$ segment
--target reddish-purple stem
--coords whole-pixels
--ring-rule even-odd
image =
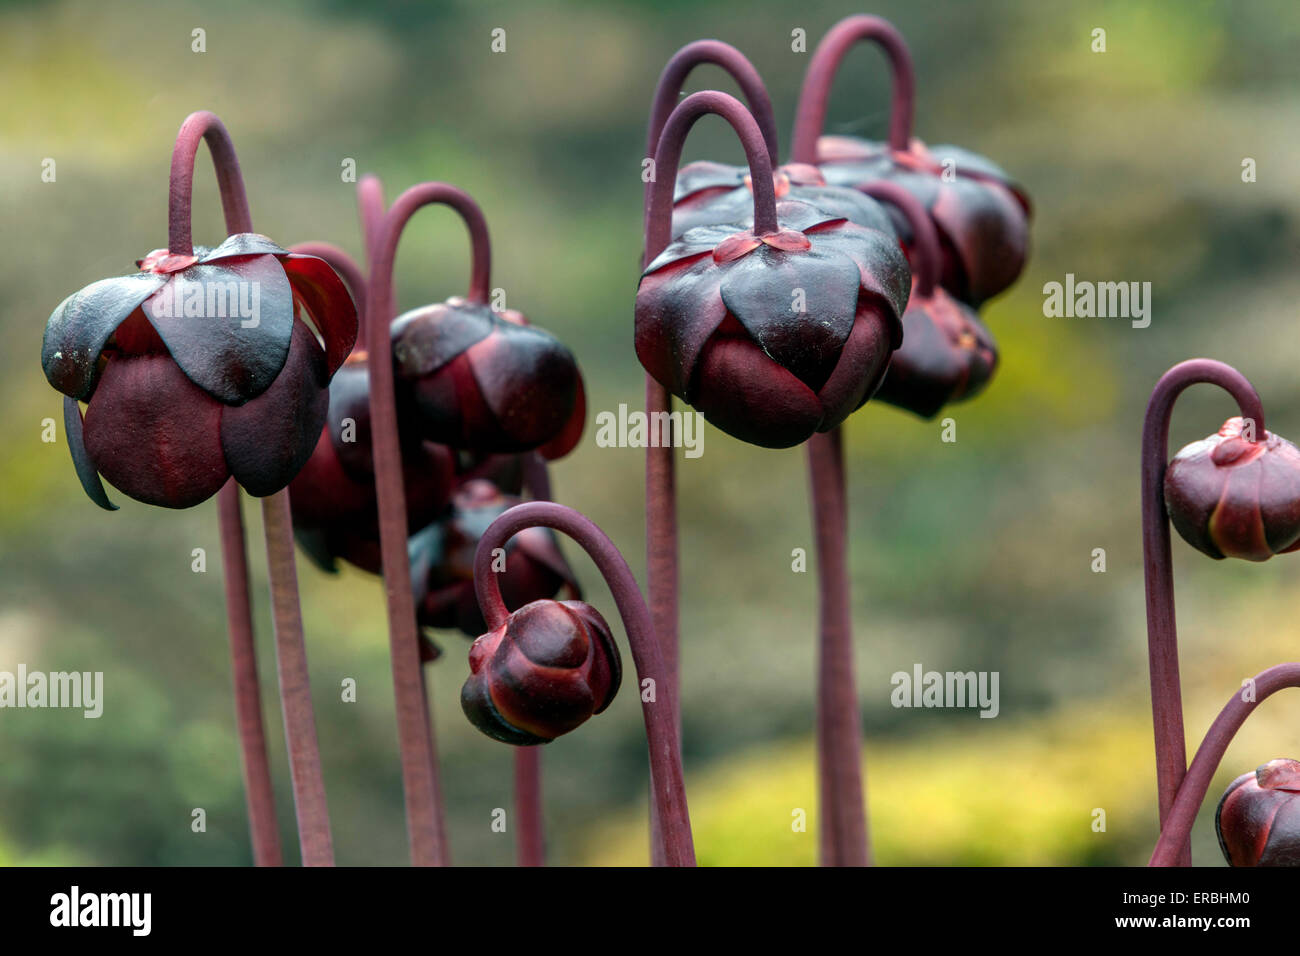
[[[651,785],[660,824],[661,858],[665,866],[694,866],[695,858],[684,786],[673,687],[649,613],[631,570],[614,544],[592,521],[570,508],[551,502],[528,502],[512,507],[493,521],[479,541],[475,561],[475,590],[489,630],[503,626],[509,617],[497,574],[492,571],[493,550],[504,546],[515,534],[529,527],[550,527],[571,537],[589,554],[611,590],[627,633],[640,690],[650,681],[656,692],[648,700],[642,695],[644,720],[648,744]]]
[[[1300,663],[1285,663],[1268,668],[1254,677],[1251,700],[1240,690],[1228,701],[1209,729],[1181,783],[1162,825],[1162,831],[1149,862],[1149,866],[1166,866],[1189,865],[1182,857],[1190,841],[1190,832],[1213,777],[1235,735],[1255,708],[1267,698],[1285,688],[1300,688]]]
[[[387,597],[391,657],[408,827],[413,862],[419,865],[445,865],[447,852],[435,739],[422,680],[416,619],[407,546],[407,521],[392,365],[388,360],[370,362],[370,402],[382,565]],[[401,232],[416,210],[431,204],[449,205],[466,221],[474,251],[469,299],[486,303],[491,255],[486,224],[478,205],[465,192],[443,183],[421,183],[403,192],[384,216],[376,230],[371,256],[368,299],[372,321],[368,324],[367,349],[372,356],[390,355],[389,320],[393,313],[393,268]]]
[[[1167,467],[1169,426],[1175,399],[1189,386],[1200,383],[1215,384],[1233,396],[1244,418],[1255,420],[1256,441],[1264,438],[1264,413],[1258,394],[1246,378],[1229,365],[1210,359],[1192,359],[1173,366],[1158,381],[1147,404],[1142,437],[1141,491],[1148,642],[1160,822],[1162,833],[1187,768],[1183,723],[1171,557],[1169,522],[1164,499],[1164,480]],[[1185,867],[1191,864],[1190,842],[1183,840],[1177,862]]]
[[[912,229],[912,270],[915,281],[915,293],[920,297],[928,297],[932,295],[937,284],[942,265],[940,240],[934,222],[916,196],[898,183],[887,180],[878,180],[863,187],[862,191],[875,199],[892,204],[900,210],[907,220]]]
[[[732,125],[743,145],[754,186],[755,233],[762,234],[776,231],[775,194],[772,176],[773,161],[758,123],[739,101],[724,93],[711,91],[692,94],[675,107],[665,121],[655,151],[655,177],[650,186],[645,219],[645,265],[651,261],[666,247],[671,237],[674,185],[686,137],[696,121],[706,114],[717,114]],[[672,686],[674,705],[679,707],[679,593],[678,544],[673,447],[673,440],[646,449],[646,512],[647,582],[656,633],[659,637]],[[671,411],[672,398],[665,388],[647,374],[646,379],[646,410],[649,415]],[[651,802],[652,848],[663,845],[656,837],[655,802]],[[680,712],[674,714],[680,728]]]
[[[717,40],[699,40],[682,47],[668,61],[661,73],[653,96],[646,142],[646,157],[654,158],[665,123],[678,103],[686,79],[696,66],[709,63],[719,66],[733,78],[746,98],[750,111],[760,128],[773,167],[779,164],[779,144],[775,116],[769,94],[756,68],[737,48]],[[645,184],[644,209],[649,209],[652,181]]]
[[[793,162],[814,164],[818,162],[817,143],[824,129],[831,86],[843,58],[850,48],[861,40],[872,40],[883,49],[889,60],[893,78],[893,88],[888,142],[891,149],[902,153],[909,149],[914,109],[914,73],[910,53],[902,36],[892,24],[878,16],[854,15],[839,21],[823,37],[811,57],[801,89],[792,144],[791,158]]]
[[[282,866],[283,860],[263,720],[250,597],[245,538],[238,485],[230,479],[218,494],[218,509],[225,593],[237,722],[254,859],[258,866]],[[227,233],[251,232],[251,216],[232,141],[217,116],[205,111],[192,114],[183,122],[174,148],[169,189],[169,246],[192,255],[190,202],[195,163],[200,142],[207,141],[218,179]]]

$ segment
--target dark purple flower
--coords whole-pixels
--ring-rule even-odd
[[[456,448],[488,453],[515,453],[539,449],[549,458],[563,457],[579,442],[585,421],[585,400],[581,375],[571,352],[549,333],[529,324],[522,314],[513,310],[494,311],[489,305],[454,297],[445,302],[416,309],[397,318],[392,325],[393,356],[399,394],[411,402],[425,438]]]
[[[232,475],[251,495],[266,496],[283,489],[311,455],[326,414],[326,388],[351,349],[357,333],[356,311],[344,284],[322,259],[289,253],[262,235],[234,234],[216,248],[181,257],[159,249],[140,261],[138,273],[97,282],[68,297],[50,316],[43,339],[42,362],[48,381],[64,394],[69,443],[79,477],[93,501],[111,508],[99,479],[99,473],[128,496],[146,503],[177,508],[194,506],[214,494]],[[83,423],[77,401],[88,403]]]
[[[1215,820],[1220,846],[1228,863],[1233,866],[1300,866],[1300,762],[1292,759],[1276,759],[1264,764],[1252,773],[1243,774],[1231,783],[1218,804]]]
[[[818,165],[828,184],[859,188],[880,180],[894,181],[908,189],[926,207],[940,235],[943,251],[942,285],[963,302],[976,306],[1009,287],[1021,273],[1028,254],[1028,225],[1031,209],[1027,195],[999,166],[979,155],[949,144],[930,148],[914,138],[907,152],[894,152],[887,144],[850,137],[824,136],[817,141]],[[901,214],[894,219],[900,235],[910,246],[912,229]]]
[[[455,492],[449,514],[410,537],[409,548],[418,622],[426,629],[458,629],[472,638],[487,629],[474,591],[473,564],[479,540],[490,523],[521,499],[505,494],[487,480],[475,479],[465,483]],[[555,596],[563,588],[573,597],[581,597],[576,578],[560,551],[556,534],[549,528],[536,527],[524,530],[507,542],[499,569],[501,592],[508,608]]]
[[[710,422],[737,438],[766,447],[789,447],[837,426],[872,395],[902,337],[901,320],[911,281],[907,263],[892,233],[857,225],[838,215],[796,200],[777,201],[778,230],[762,236],[754,234],[752,216],[736,224],[705,226],[687,230],[650,263],[643,273],[636,300],[635,338],[637,355],[646,370],[672,393],[701,411]]]
[[[1236,557],[1257,561],[1300,548],[1300,449],[1285,439],[1266,431],[1258,443],[1243,437],[1244,419],[1236,417],[1229,419],[1217,434],[1183,447],[1170,462],[1165,476],[1164,493],[1170,519],[1181,536],[1192,546],[1213,558]]]
[[[608,707],[616,694],[621,678],[621,659],[607,623],[595,609],[584,602],[540,600],[514,611],[500,628],[477,637],[469,653],[470,675],[462,687],[461,706],[472,723],[491,738],[514,745],[544,744],[572,730]]]
[[[339,558],[377,575],[382,568],[370,422],[369,377],[365,353],[354,353],[334,377],[330,385],[327,419],[310,458],[289,486],[296,540],[313,561],[325,570],[334,571]],[[441,515],[448,507],[455,482],[456,455],[446,447],[420,438],[412,425],[400,427],[405,497],[409,531],[417,530]]]

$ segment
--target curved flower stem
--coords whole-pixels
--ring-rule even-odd
[[[365,255],[368,261],[374,248],[379,226],[382,221],[386,209],[381,179],[372,174],[367,174],[358,182],[358,209],[361,222]]]
[[[391,360],[370,362],[370,404],[382,565],[387,597],[391,655],[408,827],[413,862],[418,865],[446,865],[447,849],[435,741],[419,659],[418,635],[407,545],[407,518]],[[491,258],[486,223],[478,206],[465,192],[443,183],[421,183],[403,192],[378,224],[370,257],[369,311],[372,319],[367,328],[367,348],[372,356],[390,355],[389,321],[394,311],[393,271],[397,247],[403,228],[417,210],[431,204],[449,205],[462,216],[470,232],[473,248],[470,300],[486,303]]]
[[[238,484],[231,478],[218,493],[218,513],[222,551],[223,573],[237,722],[254,860],[258,866],[280,866],[283,862],[265,734],[252,619],[245,537]],[[251,216],[232,141],[218,118],[210,112],[196,112],[182,123],[173,153],[169,190],[169,248],[192,255],[190,203],[195,162],[200,142],[207,140],[217,174],[227,231],[232,234],[251,230]]]
[[[942,262],[940,241],[933,221],[917,198],[909,191],[897,183],[889,180],[878,180],[863,187],[862,192],[880,201],[892,204],[902,212],[912,229],[913,241],[912,269],[915,280],[915,291],[918,296],[927,297],[932,295],[938,282]]]
[[[647,266],[668,244],[671,238],[673,193],[684,142],[692,126],[704,115],[717,114],[731,124],[743,144],[754,186],[755,232],[759,235],[776,231],[775,192],[772,176],[773,160],[758,123],[739,101],[726,94],[711,91],[692,94],[675,107],[665,121],[655,149],[655,178],[649,185],[645,216],[645,262]],[[680,708],[679,685],[679,578],[674,456],[675,437],[645,451],[647,582],[655,632],[661,642],[675,708]],[[646,379],[646,414],[671,413],[672,398],[665,388],[647,374]],[[651,802],[652,848],[663,845],[655,836],[657,825],[655,803]],[[680,709],[673,714],[680,730]]]
[[[1148,641],[1160,824],[1162,832],[1187,768],[1179,671],[1169,527],[1163,488],[1168,459],[1168,435],[1173,405],[1182,391],[1195,383],[1219,385],[1235,399],[1244,418],[1255,421],[1256,441],[1264,438],[1264,412],[1258,395],[1247,379],[1232,367],[1212,359],[1192,359],[1173,366],[1158,381],[1147,404],[1142,437],[1141,491]],[[1190,843],[1182,841],[1177,863],[1191,865]]]
[[[678,101],[686,79],[696,66],[707,63],[717,65],[730,75],[741,89],[748,103],[749,109],[759,126],[773,167],[779,165],[779,143],[774,112],[768,92],[756,68],[737,48],[717,40],[700,40],[688,44],[677,51],[665,65],[655,88],[647,131],[646,157],[654,158],[663,129]],[[653,181],[646,183],[644,206],[648,211]]]
[[[358,343],[364,343],[366,291],[365,277],[358,263],[341,248],[329,243],[313,241],[308,241],[288,247],[290,252],[318,257],[323,260],[342,278],[353,298],[359,321]]]
[[[878,16],[856,15],[840,20],[823,37],[811,57],[801,90],[797,109],[791,154],[793,162],[817,164],[817,142],[824,128],[831,86],[843,58],[849,49],[861,40],[870,40],[882,47],[890,62],[893,78],[889,139],[890,148],[899,153],[909,149],[914,111],[914,73],[910,53],[902,36],[892,24]]]
[[[504,547],[511,537],[529,527],[547,527],[566,533],[588,552],[610,588],[626,630],[640,685],[649,680],[657,689],[653,699],[642,702],[649,753],[651,785],[658,810],[662,859],[666,866],[695,866],[695,857],[683,780],[674,692],[648,610],[630,568],[614,544],[593,522],[573,509],[550,502],[527,502],[510,508],[491,523],[480,540],[475,557],[475,590],[489,630],[503,626],[509,616],[497,575],[492,570],[492,550]]]
[[[1230,743],[1247,718],[1262,701],[1284,688],[1300,688],[1300,663],[1285,663],[1269,668],[1253,677],[1254,693],[1251,700],[1246,700],[1241,692],[1235,693],[1212,724],[1187,771],[1163,824],[1162,831],[1149,862],[1150,866],[1186,865],[1182,859],[1184,849],[1189,842],[1191,829],[1213,777]]]

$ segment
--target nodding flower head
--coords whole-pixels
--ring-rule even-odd
[[[1220,846],[1228,863],[1233,866],[1300,866],[1300,762],[1292,759],[1276,759],[1264,764],[1252,773],[1243,774],[1230,784],[1218,804],[1215,820]]]
[[[487,628],[473,588],[474,558],[482,534],[492,522],[521,499],[503,493],[488,480],[474,479],[464,482],[454,495],[450,512],[413,535],[408,543],[418,621],[425,629],[457,629],[472,638]],[[508,607],[518,607],[537,600],[553,597],[565,588],[572,597],[581,597],[576,577],[561,552],[556,534],[546,527],[529,527],[518,533],[505,544],[497,570],[503,599]],[[431,644],[425,643],[426,658],[437,655]]]
[[[335,571],[338,558],[377,575],[381,570],[377,493],[375,488],[369,398],[369,371],[364,352],[356,352],[336,374],[329,386],[327,418],[310,458],[289,486],[295,537],[307,555],[324,570]],[[409,531],[414,532],[445,513],[455,484],[456,457],[449,448],[420,438],[414,425],[402,420],[398,426],[402,444],[403,483]]]
[[[528,323],[522,314],[513,310],[496,311],[487,304],[453,296],[445,302],[416,309],[396,318],[391,327],[395,371],[400,396],[409,398],[424,437],[453,447],[483,453],[512,453],[539,450],[548,458],[560,458],[575,447],[582,434],[585,416],[585,399],[582,378],[572,353],[552,335]]]
[[[945,145],[927,148],[921,141],[913,138],[907,151],[891,151],[888,144],[849,137],[823,136],[817,142],[818,165],[828,184],[861,189],[880,179],[895,182],[913,194],[927,210],[940,236],[943,248],[942,283],[954,296],[975,307],[1009,287],[1021,273],[1028,255],[1030,203],[1026,194],[1000,167],[984,157],[958,147]],[[895,218],[903,241],[910,246],[913,232],[904,217]]]
[[[491,738],[514,745],[544,744],[574,729],[610,705],[621,680],[621,660],[607,623],[595,609],[584,602],[541,600],[514,611],[502,626],[477,638],[468,654],[471,672],[461,691],[462,708],[472,723]]]
[[[775,232],[755,234],[752,217],[738,224],[703,226],[685,231],[645,268],[636,298],[635,345],[642,366],[664,387],[699,410],[713,424],[737,438],[763,447],[791,447],[819,431],[831,431],[872,395],[902,337],[901,319],[911,282],[907,263],[892,232],[856,225],[840,215],[800,201],[777,200]]]
[[[96,282],[65,299],[48,319],[41,358],[47,380],[64,395],[72,455],[84,487],[95,502],[110,507],[99,480],[100,473],[126,495],[146,503],[176,508],[192,507],[214,494],[232,476],[252,495],[265,497],[285,487],[312,453],[326,414],[328,382],[350,352],[357,333],[357,312],[343,282],[322,259],[288,252],[260,234],[234,234],[214,249],[196,248],[191,256],[157,250],[139,261],[138,273]],[[84,424],[77,402],[87,402]]]
[[[1290,442],[1266,430],[1259,441],[1252,441],[1254,422],[1247,424],[1240,416],[1229,419],[1217,434],[1183,447],[1170,462],[1165,476],[1164,495],[1170,519],[1181,536],[1192,546],[1213,558],[1236,557],[1257,561],[1300,547],[1300,450]]]

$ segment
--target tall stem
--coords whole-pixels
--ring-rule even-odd
[[[695,122],[705,115],[717,114],[733,126],[744,148],[753,181],[755,233],[762,234],[776,230],[775,194],[772,176],[773,158],[758,122],[735,97],[716,92],[693,93],[674,108],[664,122],[655,149],[655,178],[650,185],[645,214],[645,262],[647,266],[667,245],[671,238],[674,183],[686,137]],[[660,641],[672,690],[675,723],[680,727],[679,581],[677,517],[673,450],[675,435],[670,440],[645,450],[647,582],[655,632]],[[646,414],[671,413],[672,399],[666,388],[646,375]],[[651,802],[652,849],[664,845],[656,837],[658,825],[656,803]]]
[[[867,15],[854,15],[839,21],[823,37],[811,57],[800,94],[792,143],[793,162],[817,164],[817,142],[824,128],[831,86],[844,56],[851,47],[861,40],[871,40],[882,48],[889,60],[893,77],[893,84],[889,136],[889,147],[896,152],[905,152],[909,149],[914,109],[914,73],[910,53],[899,31],[883,18]]]
[[[1262,701],[1284,688],[1300,688],[1300,663],[1286,663],[1269,668],[1254,677],[1254,694],[1247,701],[1240,690],[1229,700],[1211,726],[1186,773],[1162,826],[1162,831],[1149,862],[1150,866],[1188,865],[1183,861],[1184,848],[1189,844],[1191,829],[1209,786],[1227,748],[1246,719]]]
[[[594,523],[573,509],[550,502],[528,502],[510,508],[491,523],[480,540],[475,557],[475,590],[489,630],[503,626],[510,615],[500,592],[499,576],[492,571],[493,551],[504,546],[515,534],[529,527],[550,527],[571,537],[586,550],[610,588],[626,630],[640,687],[656,687],[652,700],[642,696],[644,722],[648,741],[651,784],[660,823],[661,855],[666,866],[694,866],[695,858],[683,778],[673,689],[648,610],[630,568],[614,544]]]
[[[820,802],[819,829],[820,862],[824,866],[866,866],[871,864],[864,799],[860,719],[854,671],[847,545],[847,498],[840,428],[831,432],[815,434],[807,443],[807,451],[818,567],[819,607],[818,682],[816,699]]]
[[[333,866],[334,858],[309,680],[309,675],[298,594],[289,496],[286,488],[262,500],[269,574],[272,586],[272,605],[282,707],[299,832],[303,866]]]
[[[1192,359],[1173,366],[1157,382],[1146,409],[1142,440],[1141,491],[1148,642],[1160,825],[1163,833],[1174,800],[1187,770],[1181,696],[1171,558],[1169,523],[1163,489],[1168,457],[1168,435],[1173,406],[1178,396],[1189,386],[1200,383],[1213,384],[1225,389],[1236,401],[1244,418],[1255,421],[1257,441],[1264,438],[1264,413],[1258,394],[1245,377],[1229,365],[1210,359]],[[1179,848],[1178,865],[1191,865],[1190,843],[1184,840]]]
[[[448,204],[465,220],[472,239],[473,261],[469,299],[486,303],[490,268],[490,251],[485,220],[476,203],[464,192],[443,183],[423,183],[406,190],[378,224],[371,253],[368,300],[371,318],[367,331],[367,348],[371,355],[386,358],[370,362],[369,392],[382,564],[387,600],[391,657],[409,839],[415,865],[446,865],[447,851],[435,738],[420,667],[418,637],[407,547],[407,521],[392,365],[390,360],[389,319],[393,311],[393,267],[401,232],[416,210],[430,204]]]
[[[251,606],[245,537],[238,485],[231,479],[218,493],[218,512],[223,565],[223,577],[239,741],[254,860],[258,866],[282,866],[282,852],[263,720]],[[251,232],[251,216],[232,141],[217,116],[205,111],[192,114],[183,122],[174,148],[169,186],[169,250],[192,255],[191,224],[191,199],[195,160],[200,143],[207,140],[218,180],[227,233]]]

